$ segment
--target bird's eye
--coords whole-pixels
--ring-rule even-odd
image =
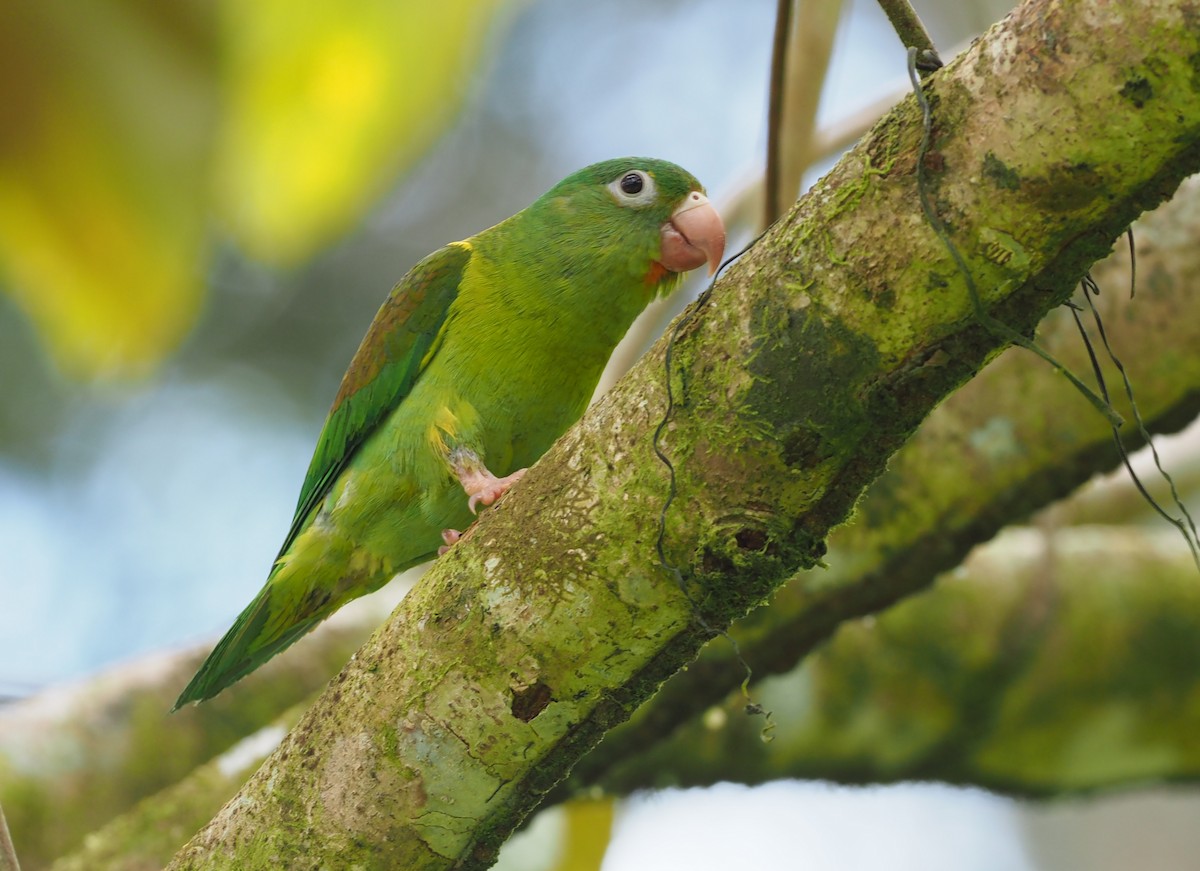
[[[607,186],[618,203],[624,206],[631,206],[638,207],[652,204],[656,199],[656,190],[653,177],[646,171],[635,169],[624,172]]]

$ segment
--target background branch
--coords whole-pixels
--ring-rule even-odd
[[[200,777],[208,783],[177,794],[190,800],[211,797],[209,803],[186,807],[172,800],[182,819],[174,824],[175,839],[156,860],[159,868],[193,831],[181,820],[208,819],[251,772],[230,779],[224,796],[212,788],[212,776],[194,771],[279,719],[281,713],[310,697],[331,678],[386,616],[365,603],[353,604],[296,646],[295,656],[277,657],[249,678],[246,693],[224,695],[203,706],[193,706],[167,717],[174,696],[206,654],[207,646],[184,656],[171,654],[148,657],[120,666],[82,684],[58,687],[21,702],[0,707],[0,801],[7,806],[11,827],[18,833],[26,869],[46,868],[54,858],[79,850],[86,836],[133,806],[180,781]],[[156,797],[133,813],[157,813],[148,830],[164,827],[164,803]],[[91,859],[78,866],[89,869],[103,867]]]
[[[777,729],[770,744],[760,740],[761,723],[741,714],[737,695],[677,731],[671,739],[608,770],[600,783],[617,795],[650,787],[707,785],[720,781],[755,783],[787,777],[858,783],[936,780],[1021,796],[1054,797],[1162,782],[1200,782],[1200,757],[1194,737],[1200,727],[1200,677],[1193,653],[1200,628],[1200,591],[1186,546],[1167,531],[1086,527],[1058,530],[1048,535],[1032,528],[1004,534],[921,595],[910,598],[876,618],[847,623],[797,671],[763,683],[757,692],[788,726]]]
[[[19,871],[19,865],[14,847],[4,814],[2,805],[0,808],[0,871]]]
[[[878,0],[905,48],[915,47],[918,51],[917,66],[924,76],[941,67],[942,63],[931,38],[928,32],[908,0]]]
[[[793,203],[799,194],[803,173],[818,155],[813,144],[817,113],[842,9],[842,0],[780,0],[778,5],[769,97],[764,226],[770,225]]]

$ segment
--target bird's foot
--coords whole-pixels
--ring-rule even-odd
[[[473,455],[465,452],[461,455],[452,458],[452,468],[468,497],[468,506],[473,514],[477,512],[479,505],[490,506],[503,496],[505,492],[523,476],[527,470],[520,469],[502,478],[497,478]]]
[[[502,478],[495,477],[483,464],[477,454],[467,449],[458,449],[453,452],[447,458],[454,473],[468,497],[468,506],[472,513],[476,513],[479,505],[489,506],[502,497],[506,491],[522,477],[527,469],[520,469]],[[462,532],[456,529],[446,528],[441,533],[444,544],[438,548],[437,554],[441,556],[451,549],[462,537]]]
[[[462,535],[461,531],[450,528],[442,530],[441,535],[445,545],[439,547],[437,551],[438,556],[442,556],[451,549],[451,547],[461,539]]]

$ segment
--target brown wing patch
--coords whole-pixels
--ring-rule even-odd
[[[371,324],[343,378],[331,410],[337,410],[347,398],[375,379],[386,365],[393,360],[388,352],[389,338],[401,331],[419,333],[429,329],[431,325],[423,322],[430,319],[417,315],[431,287],[437,286],[440,278],[450,271],[461,272],[461,260],[456,258],[451,262],[442,261],[438,266],[428,268],[406,287],[398,285],[381,307]],[[446,248],[457,248],[469,255],[472,249],[468,242],[463,241],[449,244]]]

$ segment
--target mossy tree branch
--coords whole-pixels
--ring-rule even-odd
[[[838,590],[860,583],[865,576],[932,580],[940,563],[952,563],[981,537],[1052,499],[1059,490],[1113,465],[1109,430],[1097,415],[1062,413],[1083,403],[1054,372],[1026,352],[1011,349],[935,410],[867,491],[851,525],[838,528],[830,538],[829,568],[801,574],[733,630],[758,678],[792,666],[811,646],[814,624],[803,619],[807,607],[825,616],[827,628],[843,625],[848,612],[830,605]],[[18,800],[24,844],[41,844],[50,831],[68,845],[80,842],[86,821],[72,803],[95,804],[95,782],[110,783],[103,802],[112,813],[125,809],[147,778],[121,750],[141,759],[145,747],[171,747],[171,761],[190,767],[210,758],[220,734],[214,727],[237,715],[251,731],[260,720],[246,718],[243,706],[263,709],[273,691],[314,691],[349,653],[346,630],[319,633],[248,679],[246,687],[165,720],[162,715],[207,648],[176,668],[154,669],[154,681],[117,683],[98,712],[86,706],[66,723],[30,722],[34,717],[0,716],[0,755],[19,754],[27,766],[34,760],[19,731],[41,733],[49,746],[29,773],[6,773],[0,797]],[[810,706],[797,714],[794,686],[804,687],[812,670],[833,675],[823,658],[762,691],[777,724],[769,754],[756,745],[762,721],[740,715],[742,671],[726,644],[718,640],[579,763],[569,782],[573,790],[597,784],[616,792],[663,783],[701,783],[711,776],[748,780],[788,774],[814,773],[828,737],[815,726],[822,712]],[[1187,180],[1174,199],[1135,224],[1141,287],[1134,303],[1122,292],[1130,274],[1125,245],[1091,271],[1104,291],[1099,303],[1138,388],[1139,403],[1153,430],[1182,421],[1200,404],[1200,320],[1192,316],[1200,283],[1200,183],[1200,177]],[[161,850],[164,823],[210,817],[239,784],[230,781],[224,798],[199,788],[164,792],[90,838],[61,868],[118,869],[167,862],[177,843]],[[1121,755],[1133,762],[1100,772],[1086,787],[1112,789],[1151,773],[1135,767],[1139,761],[1166,761],[1132,739],[1104,754],[1111,761]],[[1039,326],[1039,340],[1076,368],[1085,364],[1070,316],[1060,308]],[[827,759],[820,774],[837,781],[865,778],[872,761]],[[1097,493],[1055,507],[1055,517],[1095,522]],[[1038,794],[1086,788],[1053,766],[1042,766]],[[36,786],[40,806],[58,809],[45,836],[25,805]],[[87,767],[63,782],[47,773],[84,748]],[[873,736],[870,750],[880,758],[893,756],[904,729]],[[724,699],[728,716],[722,731],[707,728],[697,715]],[[1152,593],[1166,602],[1189,591],[1172,584]],[[1127,606],[1122,615],[1131,627],[1148,622],[1148,616]],[[1141,690],[1154,697],[1159,677],[1146,671]],[[210,781],[213,769],[206,765],[187,780]],[[685,772],[678,763],[694,755],[704,764]],[[1098,516],[1127,517],[1131,508],[1123,506]],[[720,751],[734,746],[739,759],[719,760]],[[677,726],[682,730],[660,749],[656,743]],[[750,732],[755,745],[747,751],[737,736]],[[1020,772],[1011,770],[1005,782],[1016,790]],[[992,786],[1007,772],[992,765]],[[1091,588],[1085,585],[1070,594],[1086,599]],[[1187,772],[1155,772],[1177,781]],[[194,727],[205,739],[182,740]],[[858,717],[876,694],[861,698]],[[315,656],[328,672],[304,663]],[[1171,607],[1186,614],[1187,597]],[[1062,731],[1043,721],[1044,732]]]
[[[1042,361],[1022,349],[1010,349],[938,408],[890,461],[888,470],[867,489],[852,522],[831,534],[827,568],[800,573],[764,607],[740,622],[732,631],[757,678],[788,671],[847,620],[880,610],[931,583],[938,573],[959,564],[972,547],[1120,462],[1107,421],[1084,410],[1084,401]],[[1152,432],[1171,432],[1200,415],[1200,318],[1195,317],[1200,285],[1200,177],[1188,180],[1175,198],[1136,224],[1139,288],[1136,302],[1127,298],[1131,264],[1124,243],[1092,272],[1104,292],[1096,302],[1136,387],[1139,407]],[[674,729],[737,691],[745,671],[726,643],[709,644],[697,662],[674,676],[631,720],[614,731],[576,767],[563,791],[609,783],[608,769],[642,753]],[[1088,357],[1069,311],[1058,309],[1041,323],[1037,338],[1074,371],[1087,372]],[[1123,433],[1128,448],[1140,445],[1136,432]],[[1128,420],[1133,415],[1121,396],[1117,406]]]
[[[884,11],[905,48],[911,47],[918,49],[918,68],[928,72],[942,66],[936,49],[928,32],[908,0],[880,0],[879,4]]]
[[[288,866],[298,862],[409,868],[485,868],[506,836],[583,753],[695,654],[707,635],[691,605],[653,558],[653,533],[665,492],[664,472],[649,450],[650,434],[662,414],[661,345],[533,469],[519,488],[423,579],[240,793],[177,857],[171,868]],[[676,393],[682,398],[664,442],[678,469],[680,496],[667,521],[668,550],[708,626],[725,626],[823,553],[823,539],[930,409],[999,350],[1000,341],[975,321],[959,274],[921,218],[912,186],[920,120],[910,99],[885,120],[729,274],[679,337]],[[1056,304],[1138,213],[1158,203],[1200,165],[1200,102],[1194,58],[1200,57],[1200,3],[1147,2],[1132,10],[1077,0],[1027,3],[928,84],[937,123],[932,166],[937,202],[993,314],[1025,332]]]

